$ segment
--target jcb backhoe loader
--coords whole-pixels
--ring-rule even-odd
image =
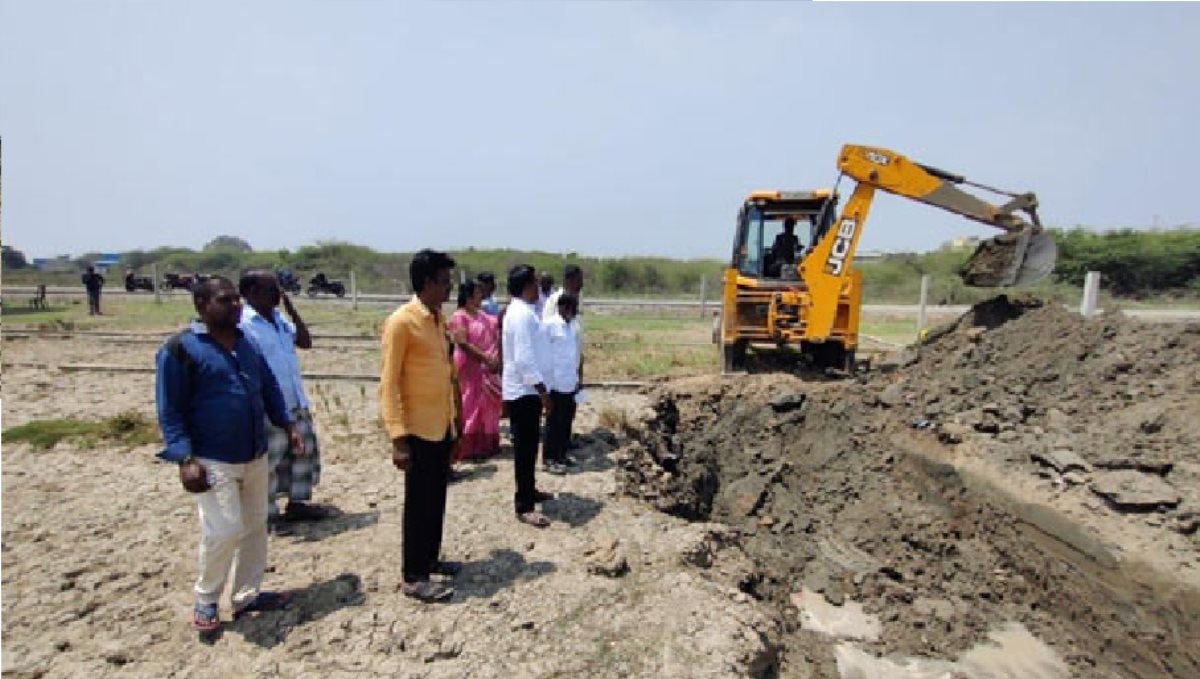
[[[837,189],[807,192],[757,191],[750,194],[739,212],[731,264],[724,273],[720,337],[725,371],[741,369],[749,344],[764,344],[797,348],[816,366],[852,370],[857,346],[862,286],[861,273],[853,267],[854,257],[876,189],[922,202],[1001,229],[1006,233],[982,243],[959,274],[967,285],[987,287],[1033,283],[1052,271],[1058,254],[1053,239],[1042,228],[1037,215],[1037,199],[1033,193],[1014,194],[969,181],[964,177],[912,161],[897,153],[877,147],[845,145],[839,154],[839,183],[844,175],[857,183],[839,216]],[[959,189],[960,184],[1007,196],[1009,200],[998,207]]]

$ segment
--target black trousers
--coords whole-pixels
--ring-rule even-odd
[[[539,444],[542,407],[540,397],[535,394],[525,396],[507,402],[514,453],[514,465],[516,481],[515,508],[517,515],[532,511],[536,508],[536,482],[535,469]]]
[[[100,297],[101,291],[98,289],[93,291],[89,289],[87,293],[89,309],[89,314],[95,314],[100,313]]]
[[[405,477],[405,498],[402,523],[403,553],[403,576],[405,582],[412,583],[427,580],[439,558],[443,532],[450,464],[451,439],[448,434],[442,441],[435,442],[412,436],[407,437],[410,455]]]
[[[543,462],[564,462],[569,447],[572,427],[576,411],[576,402],[573,394],[552,391],[550,396],[553,406],[551,412],[546,419],[546,432],[543,453]]]

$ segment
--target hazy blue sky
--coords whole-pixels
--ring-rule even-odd
[[[218,234],[240,235],[257,249],[290,248],[336,238],[386,250],[509,246],[600,255],[649,254],[727,257],[735,211],[749,189],[832,186],[837,152],[843,142],[877,144],[998,187],[1038,192],[1046,223],[1107,228],[1200,222],[1194,161],[1200,158],[1200,8],[1193,4],[1021,4],[595,3],[189,2],[0,0],[0,135],[3,139],[3,240],[33,256],[178,245],[197,247]],[[861,246],[868,249],[927,249],[957,234],[988,234],[986,228],[892,196],[879,195]]]

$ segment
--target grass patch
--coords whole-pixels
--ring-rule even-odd
[[[4,430],[3,437],[6,443],[27,442],[36,450],[48,450],[66,439],[86,448],[102,442],[122,444],[130,447],[154,443],[160,440],[158,429],[151,419],[135,411],[127,411],[99,421],[64,419],[37,420]]]
[[[859,327],[860,346],[863,342],[862,335],[870,336],[890,343],[905,345],[915,341],[917,320],[914,316],[910,319],[862,320]],[[937,324],[927,320],[927,327]]]

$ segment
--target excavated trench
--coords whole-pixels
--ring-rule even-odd
[[[911,418],[905,407],[880,408],[879,393],[889,385],[865,378],[859,382],[812,384],[782,374],[687,380],[664,385],[653,397],[654,414],[625,455],[620,473],[623,490],[668,513],[692,520],[723,522],[739,529],[741,547],[759,568],[742,588],[778,609],[779,677],[840,677],[830,637],[801,628],[794,602],[802,587],[836,606],[858,601],[882,623],[879,639],[856,643],[875,656],[954,659],[1008,623],[1019,623],[1052,649],[1072,675],[1080,677],[1198,677],[1200,667],[1200,592],[1183,579],[1116,552],[1074,516],[1017,492],[1005,477],[965,463],[965,448],[945,444],[937,424]],[[1030,444],[1019,438],[1004,445],[1011,448]],[[1025,467],[1013,466],[1011,474],[1026,474]]]

